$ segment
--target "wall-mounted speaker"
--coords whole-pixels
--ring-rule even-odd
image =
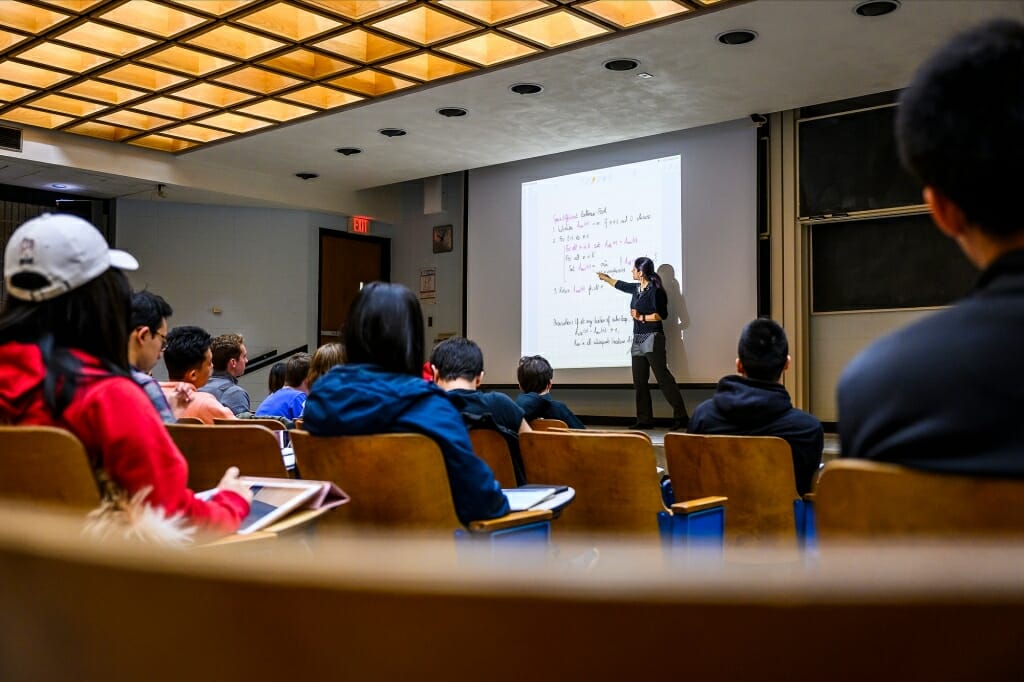
[[[0,149],[22,152],[22,130],[18,128],[0,125]]]

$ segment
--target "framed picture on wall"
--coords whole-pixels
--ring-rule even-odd
[[[433,227],[432,236],[433,253],[446,253],[453,251],[453,242],[452,225],[442,225]]]

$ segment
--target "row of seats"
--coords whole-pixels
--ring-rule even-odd
[[[969,534],[978,537],[1024,533],[1024,481],[927,474],[889,465],[847,460],[832,461],[824,469],[813,495],[813,522],[795,489],[788,446],[782,439],[668,434],[665,439],[665,453],[677,503],[671,511],[682,515],[700,507],[686,501],[715,499],[714,506],[727,503],[726,544],[732,547],[795,547],[801,537],[816,530],[823,538]],[[662,499],[651,440],[641,432],[571,431],[557,428],[525,433],[520,438],[521,457],[531,483],[572,485],[577,496],[555,524],[556,535],[586,533],[628,537],[658,535],[660,515],[669,515]],[[321,521],[398,528],[458,529],[440,451],[430,439],[413,434],[319,438],[300,431],[291,431],[298,469],[305,478],[331,480],[351,493],[353,502]],[[68,432],[48,427],[0,427],[0,450],[4,457],[0,496],[45,500],[86,509],[97,506],[99,494],[82,444]],[[237,464],[247,476],[288,477],[277,438],[264,426],[236,422],[227,426],[169,425],[170,434],[189,462],[189,486],[197,491],[215,487],[226,467]],[[511,469],[507,445],[491,431],[473,431],[474,447],[487,459],[503,484]]]

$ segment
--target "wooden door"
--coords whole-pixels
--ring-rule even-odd
[[[321,229],[319,247],[319,327],[318,345],[341,341],[341,330],[351,305],[363,285],[373,281],[390,281],[390,240],[386,238],[354,235],[343,232]]]

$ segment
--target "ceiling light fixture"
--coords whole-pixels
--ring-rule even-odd
[[[652,73],[646,72],[641,72],[636,74],[636,77],[642,79],[651,79],[654,77]]]
[[[538,94],[544,90],[542,85],[534,83],[517,83],[510,86],[509,89],[513,93],[521,95],[531,95]]]
[[[294,174],[295,176],[305,181],[306,180],[314,179],[320,176],[316,173],[308,172],[299,172]]]
[[[351,147],[340,147],[335,150],[336,152],[345,156],[349,156],[359,154],[363,151],[359,148]]]
[[[603,65],[605,69],[612,71],[628,71],[637,68],[640,64],[639,60],[631,58],[616,58],[604,62]]]
[[[50,185],[50,186],[55,189],[67,189],[68,186],[65,184],[54,183]]]
[[[758,36],[757,32],[747,29],[737,29],[724,32],[716,36],[717,41],[725,45],[734,46],[749,43],[755,40]]]
[[[900,0],[868,0],[855,6],[854,11],[857,15],[868,17],[873,17],[885,15],[894,11],[900,7]]]
[[[385,128],[378,131],[378,132],[383,135],[387,137],[396,137],[403,136],[407,134],[405,130],[397,128]]]
[[[460,107],[444,107],[437,110],[438,114],[445,117],[459,117],[466,116],[469,112],[465,109]]]

